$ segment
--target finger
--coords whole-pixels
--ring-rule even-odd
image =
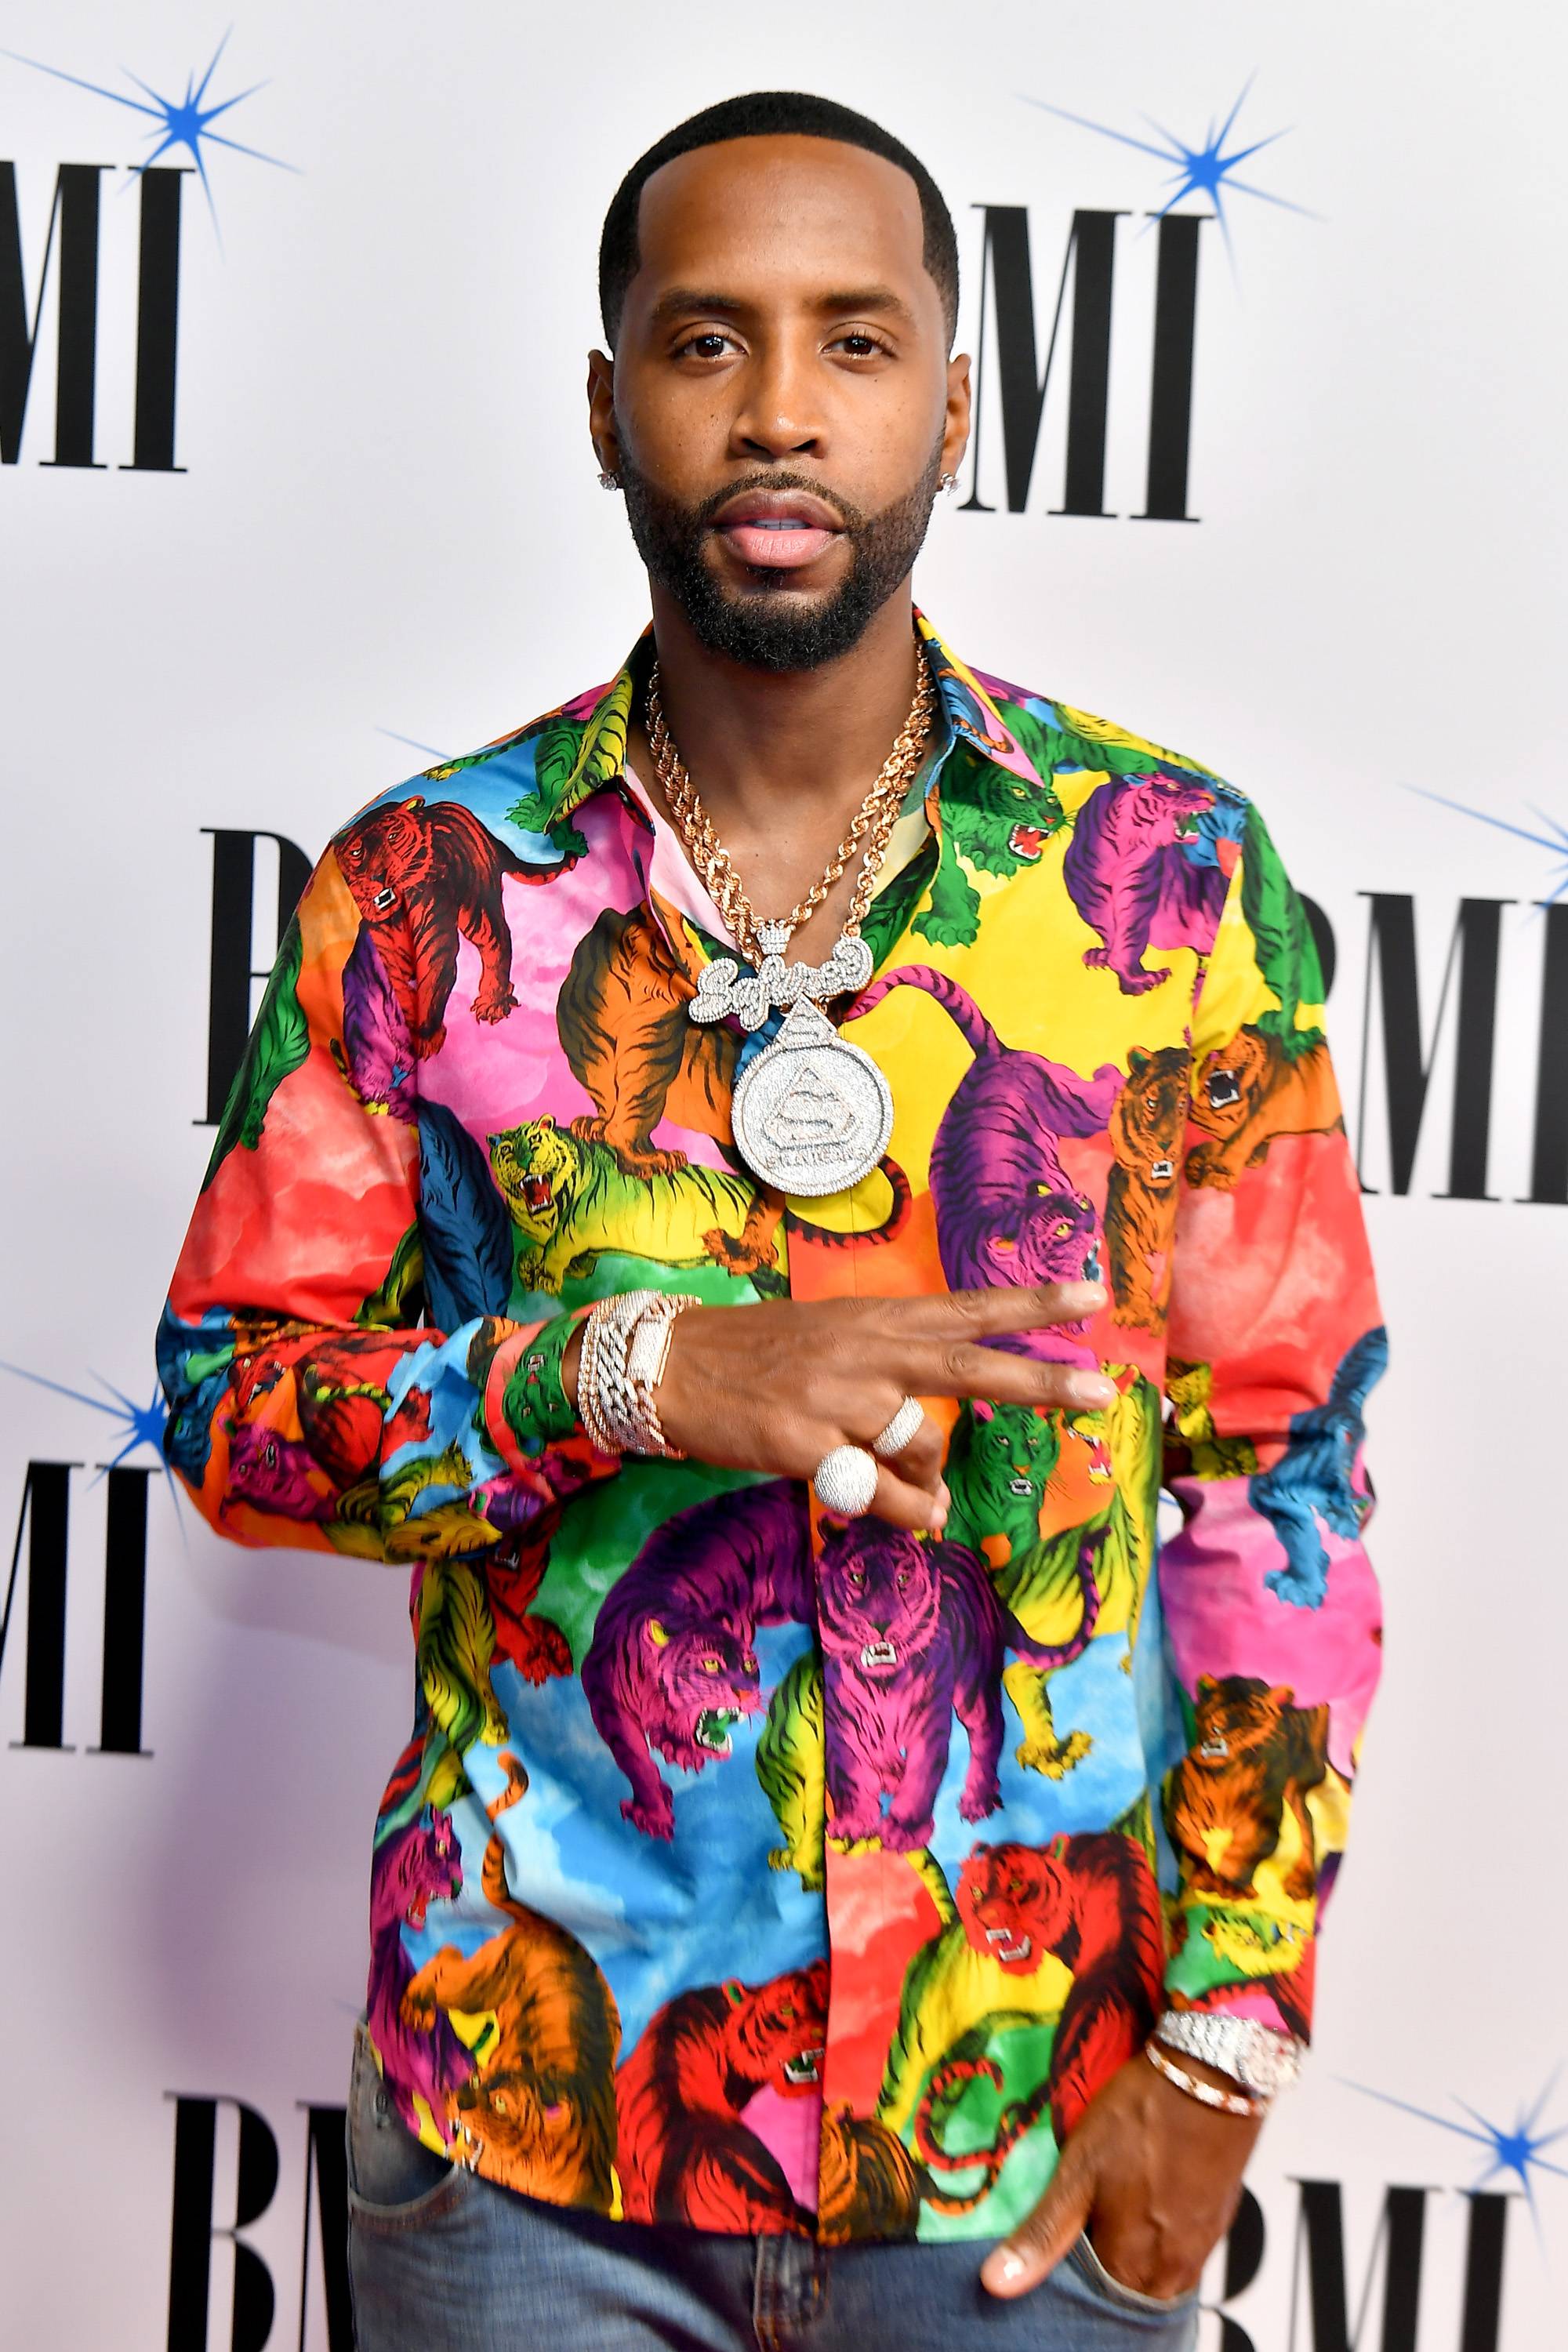
[[[1067,1284],[960,1290],[885,1302],[893,1311],[894,1328],[932,1337],[951,1336],[955,1329],[978,1339],[1082,1320],[1104,1307],[1108,1297],[1102,1284],[1081,1281]]]
[[[1102,1410],[1115,1402],[1118,1392],[1113,1382],[1099,1371],[1032,1359],[961,1340],[946,1342],[919,1341],[894,1370],[913,1393],[1060,1407],[1068,1411]]]
[[[923,1419],[914,1436],[888,1463],[897,1475],[929,1491],[934,1491],[941,1483],[945,1450],[942,1431],[928,1416]]]
[[[935,1491],[900,1476],[894,1466],[879,1462],[877,1488],[868,1512],[895,1527],[917,1533],[941,1534],[945,1524],[948,1507],[947,1488],[939,1481]]]
[[[1064,2151],[1047,2193],[1015,2231],[987,2255],[979,2273],[982,2284],[992,2294],[1011,2299],[1036,2289],[1075,2244],[1086,2227],[1092,2208],[1094,2182],[1090,2168],[1073,2159],[1070,2142]]]
[[[910,1482],[933,1490],[939,1482],[945,1453],[945,1439],[939,1426],[923,1412],[914,1433],[894,1454],[877,1457],[887,1461],[896,1474]],[[895,1391],[893,1406],[883,1413],[884,1397],[879,1384],[874,1395],[868,1398],[864,1412],[855,1416],[853,1440],[875,1450],[878,1440],[904,1405],[907,1397]]]

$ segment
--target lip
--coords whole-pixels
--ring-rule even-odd
[[[805,492],[753,490],[740,493],[718,511],[713,524],[733,552],[751,568],[774,570],[801,568],[817,560],[841,533],[844,525],[827,503]]]

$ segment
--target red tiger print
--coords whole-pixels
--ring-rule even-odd
[[[654,2015],[616,2076],[620,2171],[626,2218],[748,2234],[813,2230],[812,2216],[800,2207],[773,2152],[742,2122],[742,2106],[767,2084],[784,2096],[812,2095],[817,2090],[826,2031],[828,1964],[821,1960],[753,1989],[732,1980],[681,1993]]]
[[[935,2067],[914,2119],[916,2149],[931,2170],[967,2171],[982,2161],[986,2168],[980,2184],[960,2193],[928,2193],[928,2201],[940,2211],[969,2210],[991,2188],[1010,2148],[1047,2106],[1058,2147],[1066,2140],[1099,2084],[1141,2048],[1153,2028],[1164,1967],[1163,1929],[1156,1885],[1142,1849],[1125,1835],[1106,1832],[1057,1836],[1043,1850],[1015,1843],[975,1846],[964,1864],[958,1890],[959,1916],[969,1942],[1011,1973],[1028,1974],[1050,1950],[1072,1971],[1073,1981],[1058,2021],[1047,2079],[1036,2093],[1004,2110],[993,2147],[962,2155],[942,2147],[940,2124],[972,2079],[982,2075],[1001,2090],[1003,2071],[990,2056],[961,2049]]]
[[[575,864],[571,855],[547,866],[536,866],[509,851],[465,804],[442,801],[428,808],[420,794],[396,804],[374,809],[338,837],[337,853],[342,872],[375,945],[418,1060],[437,1053],[445,1038],[445,1013],[456,976],[459,935],[478,949],[482,972],[471,1010],[478,1022],[499,1023],[516,1007],[510,975],[512,940],[502,899],[502,878],[510,874],[530,883],[547,883]]]

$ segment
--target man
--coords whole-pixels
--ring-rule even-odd
[[[1383,1342],[1303,915],[1257,812],[1209,772],[1075,709],[969,671],[910,606],[907,582],[940,484],[957,475],[970,419],[952,221],[924,169],[875,124],[817,99],[770,93],[709,109],[628,173],[605,220],[589,422],[604,483],[626,495],[654,624],[613,685],[384,797],[341,832],[315,870],[278,961],[174,1283],[161,1345],[173,1459],[225,1533],[413,1563],[418,1716],[377,1822],[370,1990],[350,2100],[352,2260],[362,2352],[565,2341],[599,2345],[1191,2345],[1200,2270],[1230,2218],[1263,2110],[1309,2031],[1316,1919],[1342,1852],[1350,1780],[1379,1653],[1359,1437]],[[1157,1544],[1163,1479],[1184,1524]]]

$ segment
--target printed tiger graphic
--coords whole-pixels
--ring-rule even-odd
[[[1292,1688],[1246,1676],[1202,1677],[1198,1683],[1194,1743],[1168,1777],[1163,1816],[1173,1844],[1190,1859],[1192,1886],[1234,1899],[1254,1897],[1256,1869],[1277,1850],[1288,1808],[1300,1832],[1300,1852],[1284,1879],[1283,1891],[1290,1900],[1310,1901],[1316,1887],[1314,1832],[1305,1796],[1326,1777],[1329,1707],[1298,1708]]]

